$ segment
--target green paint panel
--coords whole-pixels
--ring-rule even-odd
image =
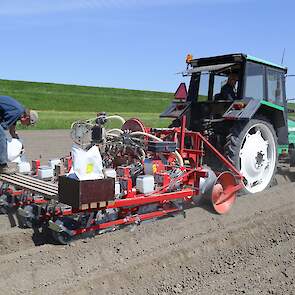
[[[279,155],[280,155],[284,152],[283,151],[288,153],[289,148],[288,145],[278,145],[278,146],[277,150]]]
[[[295,147],[295,121],[291,120],[288,120],[288,134],[289,144],[293,144]]]
[[[247,60],[256,62],[260,63],[274,67],[281,69],[285,71],[287,71],[287,68],[281,65],[276,64],[271,62],[266,61],[262,59],[260,59],[250,55],[246,55],[247,59]]]
[[[295,121],[289,119],[288,122],[288,127],[289,131],[294,131],[295,133]]]
[[[270,102],[263,100],[262,99],[261,104],[274,108],[279,110],[284,111],[284,107],[280,106]]]

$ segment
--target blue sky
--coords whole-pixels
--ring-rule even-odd
[[[285,64],[289,67],[289,74],[295,74],[295,27],[293,19],[295,8],[294,0],[277,1],[271,0],[122,0],[0,0],[0,38],[1,42],[0,71],[0,78],[5,79],[52,82],[151,90],[174,91],[183,78],[175,74],[185,68],[185,55],[191,52],[195,57],[237,52],[245,52],[280,64],[283,48],[286,48]],[[295,97],[295,78],[289,78],[288,87],[288,97]]]

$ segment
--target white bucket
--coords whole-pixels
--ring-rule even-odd
[[[16,160],[18,160],[22,152],[22,143],[19,139],[13,138],[9,138],[11,139],[7,139],[7,149],[8,161],[11,162],[19,162]]]

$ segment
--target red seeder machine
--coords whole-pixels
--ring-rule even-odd
[[[186,130],[186,116],[182,118],[181,127],[165,128],[146,128],[139,119],[130,119],[125,122],[121,117],[100,114],[93,120],[75,122],[72,126],[72,137],[74,142],[86,150],[95,145],[99,148],[104,169],[104,177],[96,180],[81,180],[70,178],[63,174],[60,164],[58,172],[59,176],[56,182],[40,180],[37,176],[17,174],[0,176],[2,183],[0,202],[0,210],[11,215],[15,213],[20,225],[26,227],[32,227],[52,234],[53,238],[60,243],[65,244],[77,237],[90,236],[95,234],[114,230],[124,225],[135,224],[181,212],[190,205],[197,205],[204,200],[208,201],[217,213],[223,214],[229,211],[236,198],[237,193],[243,188],[242,176],[236,168],[216,149],[209,142],[203,134]],[[108,121],[115,118],[123,122],[121,129],[106,129]],[[206,160],[209,156],[218,162],[218,171],[210,169],[206,164]]]

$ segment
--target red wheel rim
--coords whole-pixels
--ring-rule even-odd
[[[211,199],[212,204],[216,212],[220,214],[224,214],[228,212],[231,208],[236,199],[236,192],[233,192],[233,188],[237,185],[236,180],[233,174],[229,172],[223,172],[223,173],[219,175],[213,188]]]
[[[130,119],[129,119],[123,124],[121,129],[124,130],[128,130],[132,132],[140,131],[141,132],[145,132],[145,128],[143,122],[136,118],[132,118]]]

